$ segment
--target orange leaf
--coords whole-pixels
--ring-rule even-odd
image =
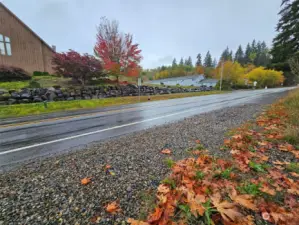
[[[274,163],[272,164],[279,165],[287,165],[291,163],[287,162],[282,162],[277,160],[272,162]]]
[[[105,167],[106,170],[111,168],[111,165],[107,164]]]
[[[270,188],[266,185],[265,184],[260,188],[259,189],[259,190],[273,196],[277,193],[276,192],[274,189]]]
[[[230,196],[232,200],[241,205],[252,210],[257,210],[257,208],[255,204],[253,203],[252,196],[250,195],[245,194],[243,195]]]
[[[135,220],[131,218],[130,217],[127,221],[129,224],[134,225],[149,225],[149,223],[141,221]]]
[[[202,142],[199,140],[194,141],[198,144],[200,144]]]
[[[231,137],[234,139],[239,140],[241,140],[242,139],[242,135],[241,134],[237,134]]]
[[[162,184],[158,186],[158,191],[159,193],[166,194],[170,192],[170,188],[167,186],[163,184]]]
[[[211,199],[213,204],[216,208],[219,213],[221,214],[222,218],[226,221],[231,221],[229,220],[235,221],[243,217],[243,216],[238,210],[235,204],[227,201],[220,202],[220,200],[218,196],[212,196]]]
[[[115,201],[111,203],[109,203],[106,207],[106,211],[112,214],[114,214],[120,211],[121,210],[118,203]]]
[[[169,149],[165,149],[161,151],[161,153],[166,154],[171,154],[171,150]]]
[[[299,174],[295,172],[290,172],[290,176],[291,175],[294,177],[299,178]]]
[[[225,145],[229,145],[231,141],[229,139],[225,139],[224,142]]]
[[[91,182],[91,178],[87,177],[85,179],[84,177],[81,181],[81,184],[84,185],[86,185],[90,183]]]
[[[162,214],[162,212],[163,212],[161,208],[157,207],[156,209],[155,207],[155,212],[150,215],[148,221],[150,223],[156,222],[157,221],[161,218]]]

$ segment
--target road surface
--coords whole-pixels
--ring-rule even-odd
[[[99,109],[95,112],[88,114],[71,117],[50,119],[26,123],[17,123],[9,125],[0,125],[0,167],[10,166],[27,160],[42,156],[47,156],[55,153],[59,153],[81,148],[88,144],[99,141],[145,129],[153,126],[175,121],[198,114],[233,106],[255,102],[259,100],[275,93],[284,92],[291,88],[279,88],[275,89],[248,91],[239,91],[226,94],[202,96],[143,103],[116,107],[112,107],[104,109]]]

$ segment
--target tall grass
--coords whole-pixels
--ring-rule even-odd
[[[299,89],[297,89],[293,91],[284,99],[283,103],[287,112],[289,118],[288,121],[289,124],[285,130],[284,135],[285,140],[294,145],[299,145]]]

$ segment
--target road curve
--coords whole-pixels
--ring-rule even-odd
[[[284,92],[292,88],[278,88],[276,89],[250,91],[238,91],[226,94],[194,97],[151,102],[115,107],[112,109],[103,109],[98,112],[70,117],[53,119],[21,124],[16,124],[12,126],[0,126],[0,167],[7,166],[38,157],[68,151],[75,148],[80,148],[85,145],[95,142],[126,134],[169,122],[177,121],[190,116],[237,105],[244,104],[253,103],[264,97],[275,93]]]

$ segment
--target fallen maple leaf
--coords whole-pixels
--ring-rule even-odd
[[[232,138],[238,140],[242,139],[242,135],[240,134],[235,134],[237,135],[233,135]]]
[[[91,182],[91,178],[87,177],[85,179],[84,177],[81,181],[81,184],[84,185],[86,185],[90,183]]]
[[[252,199],[253,196],[245,194],[243,195],[230,196],[233,201],[247,208],[255,211],[256,209],[257,211],[257,208]]]
[[[162,212],[163,212],[161,208],[157,207],[156,209],[155,207],[155,212],[150,215],[148,221],[150,223],[156,222],[157,221],[161,218],[162,214]]]
[[[282,162],[278,160],[274,161],[273,160],[273,164],[278,165],[287,165],[291,163],[289,162]]]
[[[259,190],[270,195],[274,196],[276,193],[277,192],[273,189],[268,187],[269,186],[264,184],[263,186],[259,188]]]
[[[169,149],[165,149],[161,151],[161,153],[166,154],[171,154],[171,150]]]
[[[199,140],[194,141],[198,144],[200,144],[202,142]]]
[[[112,214],[114,214],[120,211],[121,210],[118,203],[116,202],[118,201],[114,201],[114,202],[107,204],[106,209],[106,211]]]
[[[167,186],[163,184],[162,184],[158,186],[158,191],[159,193],[166,194],[170,192],[170,188]]]
[[[299,174],[295,172],[290,172],[290,175],[294,177],[299,178]]]
[[[222,218],[226,221],[235,221],[243,217],[243,214],[240,213],[237,208],[235,203],[231,203],[227,201],[220,202],[220,198],[217,196],[212,196],[211,199],[213,204],[216,208],[219,213],[221,214]]]
[[[133,225],[149,225],[149,223],[137,220],[130,218],[126,221],[130,224]]]
[[[229,145],[231,141],[229,139],[225,139],[224,142],[225,145]]]

